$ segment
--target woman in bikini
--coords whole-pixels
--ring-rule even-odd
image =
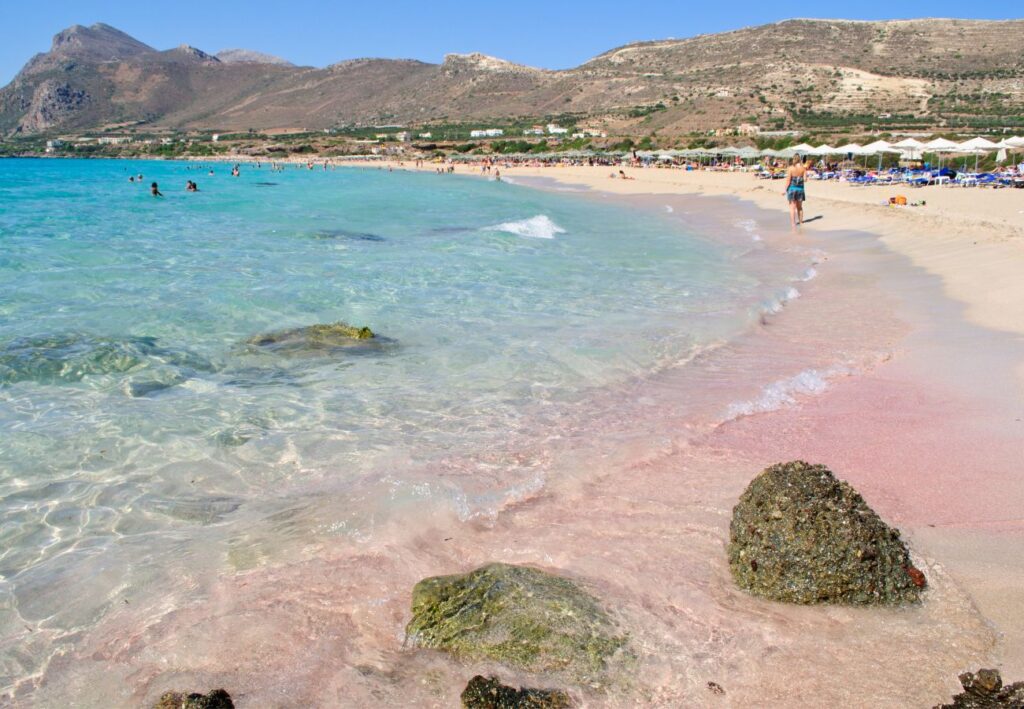
[[[805,184],[807,169],[802,159],[798,156],[794,156],[787,171],[787,181],[784,193],[790,206],[792,230],[796,233],[797,227],[803,223],[803,203],[806,199]]]

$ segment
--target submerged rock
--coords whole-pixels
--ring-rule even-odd
[[[318,239],[333,240],[331,239],[375,242],[385,242],[385,238],[377,234],[366,232],[361,232],[342,229],[332,229],[328,230],[322,230],[315,233],[314,238]]]
[[[966,672],[958,676],[964,691],[953,698],[953,702],[936,707],[935,709],[1024,709],[1024,681],[1004,686],[999,671],[992,669],[981,669],[976,673]]]
[[[752,481],[733,510],[728,551],[731,572],[737,584],[754,595],[792,603],[897,604],[918,601],[926,583],[923,573],[914,567],[897,530],[886,525],[849,484],[838,480],[826,467],[798,461],[769,467]]]
[[[444,650],[459,658],[470,660],[493,660],[530,672],[557,672],[581,681],[593,681],[607,669],[607,663],[625,643],[625,637],[617,634],[613,621],[595,599],[569,580],[529,567],[493,563],[466,574],[428,578],[418,583],[413,590],[412,607],[413,617],[406,629],[408,640],[417,646]]]
[[[355,327],[343,322],[330,324],[319,324],[298,328],[263,334],[249,339],[246,344],[281,353],[292,353],[343,350],[358,352],[378,351],[393,343],[391,340],[377,336],[369,327]]]
[[[159,701],[154,705],[153,709],[234,709],[234,705],[229,694],[224,689],[216,689],[205,695],[197,693],[186,694],[175,692],[169,692],[162,695]]]
[[[99,337],[77,334],[67,334],[49,337],[16,339],[0,346],[0,384],[31,381],[47,384],[77,382],[91,375],[144,374],[149,378],[143,382],[128,384],[128,394],[142,395],[177,384],[194,375],[198,371],[213,371],[213,365],[202,357],[187,351],[158,345],[155,337],[133,337],[121,338]],[[138,386],[138,394],[133,389]]]
[[[461,696],[462,706],[466,709],[567,709],[573,705],[568,694],[561,690],[548,690],[523,688],[517,689],[503,684],[495,677],[485,677],[478,675],[471,679]]]

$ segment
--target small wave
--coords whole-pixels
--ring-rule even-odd
[[[728,409],[726,420],[732,420],[745,416],[774,411],[797,403],[797,396],[808,396],[822,393],[828,388],[829,380],[837,376],[849,374],[849,369],[837,366],[823,370],[811,369],[805,370],[789,378],[776,381],[764,387],[760,396],[753,400],[733,403]]]
[[[794,287],[790,287],[780,296],[764,303],[761,311],[766,314],[776,314],[782,311],[790,301],[794,300],[800,297],[800,292]]]
[[[807,268],[803,274],[795,280],[803,282],[809,281],[815,278],[818,274],[817,270],[812,266]]]
[[[747,220],[741,220],[733,223],[738,227],[749,233],[753,234],[758,228],[758,224],[755,220],[749,219]]]
[[[566,233],[566,230],[557,225],[547,215],[539,215],[534,217],[518,221],[503,223],[487,228],[496,231],[501,231],[524,237],[533,238],[552,239],[558,234]]]

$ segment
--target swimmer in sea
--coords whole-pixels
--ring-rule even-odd
[[[129,181],[130,183],[134,183],[135,181],[134,176],[129,176]]]
[[[187,181],[186,190],[188,192],[199,192],[198,187],[196,183],[191,180]]]
[[[163,195],[159,190],[157,181],[151,184],[151,194],[156,197],[162,197]]]

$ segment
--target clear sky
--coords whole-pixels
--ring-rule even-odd
[[[418,59],[438,63],[446,53],[478,51],[520,63],[553,69],[573,67],[604,51],[632,41],[694,36],[796,17],[840,17],[846,19],[898,19],[920,17],[969,17],[979,19],[1024,18],[1021,0],[992,0],[968,4],[946,0],[864,0],[848,3],[742,0],[699,2],[680,0],[590,0],[518,0],[454,2],[448,0],[368,2],[345,0],[45,0],[0,0],[0,85],[5,85],[34,53],[48,50],[53,34],[73,24],[107,23],[160,50],[186,43],[211,53],[226,48],[248,48],[275,54],[299,64],[321,66],[345,59],[369,56]]]

